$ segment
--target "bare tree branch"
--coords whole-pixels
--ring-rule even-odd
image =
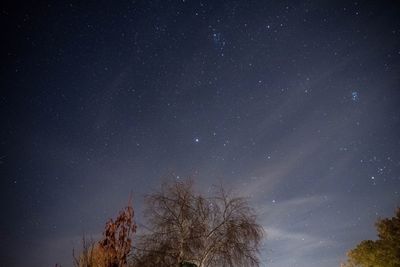
[[[175,182],[168,184],[163,184],[160,191],[147,197],[146,215],[151,231],[141,236],[135,249],[134,259],[136,266],[167,266],[180,266],[184,263],[190,263],[195,264],[199,267],[214,266],[227,266],[231,267],[240,266],[259,266],[259,248],[264,232],[262,226],[258,224],[254,213],[245,198],[232,197],[220,186],[213,197],[205,197],[195,192],[192,180],[183,182]]]

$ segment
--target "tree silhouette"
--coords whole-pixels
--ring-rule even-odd
[[[353,249],[348,252],[348,262],[343,266],[354,267],[400,267],[400,208],[398,208],[396,212],[396,216],[391,218],[381,219],[375,224],[378,232],[378,240],[373,241],[371,240],[364,240]]]
[[[212,197],[206,197],[195,192],[192,181],[163,184],[160,191],[146,197],[147,207],[145,213],[148,224],[148,230],[139,239],[138,244],[135,248],[134,261],[136,266],[150,267],[159,266],[196,266],[200,267],[213,266],[259,266],[258,254],[260,245],[264,232],[262,226],[257,223],[255,213],[244,198],[231,197],[221,186]]]

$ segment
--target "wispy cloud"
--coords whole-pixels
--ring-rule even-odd
[[[336,242],[316,236],[309,233],[292,231],[281,228],[273,227],[265,227],[269,237],[265,243],[265,248],[263,257],[268,264],[268,266],[303,266],[312,264],[312,260],[310,260],[316,252],[321,252],[326,248],[335,245]]]
[[[335,266],[337,259],[332,258],[327,256],[329,250],[338,245],[337,242],[331,239],[327,236],[321,234],[321,229],[327,226],[321,222],[321,217],[313,215],[319,213],[320,207],[330,201],[327,196],[310,196],[290,199],[280,202],[264,204],[258,204],[258,208],[261,215],[261,220],[266,231],[267,235],[262,252],[263,263],[267,266],[279,267],[294,266]],[[309,225],[310,217],[316,221],[314,225]]]

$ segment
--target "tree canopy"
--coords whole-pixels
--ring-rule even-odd
[[[195,192],[192,181],[176,182],[163,185],[160,191],[150,195],[146,198],[147,202],[146,212],[148,231],[140,237],[134,253],[135,266],[196,266],[200,267],[213,266],[244,266],[259,266],[258,254],[260,245],[264,232],[262,226],[257,222],[255,214],[245,199],[238,197],[232,197],[221,188],[212,196],[208,197]]]
[[[110,219],[106,224],[102,239],[96,243],[92,241],[87,241],[85,237],[83,237],[83,247],[79,256],[75,256],[73,251],[74,261],[74,266],[79,267],[125,267],[129,266],[128,257],[131,251],[132,237],[136,230],[136,225],[133,220],[134,216],[134,212],[131,201],[130,201],[127,207],[124,208],[119,214],[115,220]]]
[[[400,267],[400,208],[398,208],[395,216],[391,218],[381,219],[377,221],[376,226],[378,233],[378,240],[364,240],[353,249],[348,252],[348,261],[344,266],[353,267]]]

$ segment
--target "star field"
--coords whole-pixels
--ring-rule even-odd
[[[400,30],[399,6],[393,2],[343,1],[139,1],[53,2],[1,7],[3,32],[1,77],[3,92],[0,97],[2,125],[0,133],[1,205],[4,218],[0,224],[2,260],[5,266],[72,266],[72,249],[79,247],[82,234],[99,237],[107,219],[114,216],[125,204],[132,191],[136,220],[140,226],[143,221],[142,213],[143,196],[155,189],[166,176],[176,179],[193,178],[198,186],[206,192],[221,182],[239,195],[249,197],[268,235],[261,251],[262,266],[279,267],[336,267],[346,258],[346,251],[362,240],[375,238],[374,223],[377,218],[391,215],[400,202],[400,96],[399,92]]]

